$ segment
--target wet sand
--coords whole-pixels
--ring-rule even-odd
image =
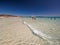
[[[39,38],[32,34],[32,33],[29,28],[25,25],[23,23],[21,19],[22,18],[0,18],[0,45],[44,45],[44,44],[43,40]]]

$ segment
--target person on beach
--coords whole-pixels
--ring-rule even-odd
[[[52,19],[56,20],[55,16],[53,19],[52,17],[49,19],[53,20]]]
[[[31,19],[36,20],[36,17],[34,16],[31,17],[33,18]]]

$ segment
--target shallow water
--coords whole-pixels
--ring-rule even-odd
[[[33,19],[29,18],[26,20],[25,21],[34,28],[40,31],[48,36],[52,37],[50,38],[46,37],[47,39],[52,41],[56,41],[60,42],[60,18],[56,18],[56,20],[52,19],[52,20],[49,18],[38,18],[35,20],[31,20]]]

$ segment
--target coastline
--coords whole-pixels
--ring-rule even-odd
[[[35,20],[33,20],[31,18],[27,18],[27,19],[23,18],[22,17],[20,18],[20,17],[18,18],[15,17],[14,19],[12,16],[11,18],[0,18],[0,31],[1,33],[0,34],[1,37],[0,37],[0,45],[18,45],[19,44],[19,45],[37,45],[38,44],[38,45],[49,45],[49,43],[48,43],[50,41],[46,42],[46,40],[45,40],[47,36],[47,35],[43,34],[40,30],[47,32],[45,30],[42,30],[48,28],[48,26],[47,25],[48,23],[46,24],[46,23],[42,23],[42,22],[38,23],[38,22],[36,22]],[[38,31],[37,31],[36,25],[38,27],[39,26],[39,28]],[[42,28],[44,28],[42,29]],[[42,37],[44,37],[42,38]],[[32,21],[33,21],[33,22]],[[30,25],[31,24],[31,25]],[[32,24],[33,24],[33,25]],[[35,24],[35,25],[34,25]],[[40,28],[41,28],[41,29]],[[44,38],[44,39],[43,38]]]
[[[49,30],[47,30],[45,32],[48,31],[48,33],[43,33],[44,30],[42,31],[40,30],[40,28],[38,29],[38,28],[34,27],[38,25],[35,25],[36,23],[33,23],[34,22],[34,20],[32,20],[33,22],[32,23],[30,18],[30,22],[29,19],[24,21],[24,24],[27,25],[28,28],[31,30],[34,35],[38,37],[48,41],[48,42],[53,44],[57,43],[58,44],[60,43],[59,39],[60,39],[58,34],[58,36],[57,35],[55,35],[55,33],[57,34],[56,32],[54,33],[53,30],[51,30],[52,31],[51,33],[53,34],[53,38],[52,35],[49,34],[50,32]],[[45,27],[48,26],[48,24],[47,25],[44,23],[45,24]],[[44,24],[42,28],[44,28]],[[43,23],[42,23],[43,24]],[[49,23],[50,24],[50,23]],[[41,26],[41,25],[40,25]],[[52,26],[52,25],[51,25]],[[45,28],[46,29],[46,28]],[[58,31],[58,30],[57,30]],[[53,32],[53,33],[52,33]],[[59,34],[59,33],[58,33]],[[46,34],[47,34],[47,35]],[[48,34],[49,34],[49,35]],[[57,37],[56,36],[57,36]]]
[[[41,45],[45,44],[44,43],[42,39],[40,39],[31,33],[30,29],[25,25],[24,25],[22,20],[20,19],[22,18],[3,18],[1,19],[0,20],[0,45],[38,45],[36,44]]]
[[[31,25],[30,25],[26,22],[24,20],[24,23],[31,31],[34,35],[40,38],[42,38],[42,39],[47,41],[50,42],[49,38],[50,39],[53,38],[45,34],[39,30],[35,28]]]

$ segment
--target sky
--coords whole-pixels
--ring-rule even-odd
[[[19,15],[44,15],[42,16],[48,15],[49,17],[49,15],[53,16],[51,15],[56,16],[60,16],[60,0],[0,0],[0,14],[6,14]]]

